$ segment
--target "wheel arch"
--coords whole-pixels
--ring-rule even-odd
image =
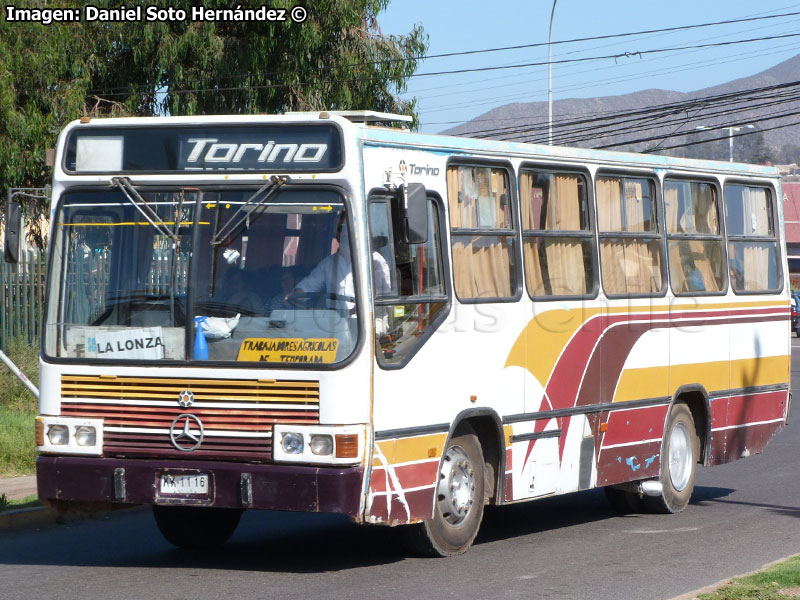
[[[708,465],[711,445],[711,421],[710,398],[704,386],[697,384],[687,384],[679,387],[675,392],[670,403],[670,408],[665,418],[665,432],[668,419],[673,406],[678,403],[683,403],[687,405],[692,415],[700,442],[700,454],[698,462],[704,466]]]
[[[491,467],[493,481],[487,483],[488,499],[491,504],[502,504],[505,467],[505,448],[502,422],[498,414],[492,408],[471,408],[460,412],[453,421],[447,436],[446,446],[450,439],[466,430],[471,429],[477,436],[481,444],[482,452],[485,464]]]

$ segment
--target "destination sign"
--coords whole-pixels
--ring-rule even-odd
[[[67,171],[78,174],[89,173],[119,173],[234,172],[262,171],[267,172],[329,172],[339,170],[343,163],[343,149],[340,130],[331,124],[275,125],[254,124],[245,126],[217,125],[185,127],[170,126],[120,127],[87,127],[73,130],[68,136],[63,168]]]

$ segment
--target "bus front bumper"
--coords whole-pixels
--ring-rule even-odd
[[[39,499],[57,503],[139,504],[172,504],[314,512],[340,513],[359,520],[364,472],[362,467],[330,467],[198,461],[131,459],[39,455],[36,462]],[[186,494],[163,491],[162,477],[206,475],[205,492]]]

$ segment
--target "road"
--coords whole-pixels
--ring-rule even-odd
[[[0,535],[0,598],[7,600],[35,598],[126,599],[321,598],[427,598],[539,598],[652,599],[673,597],[800,552],[800,479],[797,468],[800,451],[800,408],[795,407],[794,421],[759,455],[728,465],[699,470],[692,505],[682,514],[618,516],[608,508],[601,490],[488,510],[481,533],[472,549],[463,556],[447,559],[406,558],[393,529],[354,526],[345,519],[327,515],[248,512],[230,543],[218,552],[198,555],[174,549],[162,540],[147,510],[25,532]],[[800,340],[793,340],[793,380],[800,383]]]

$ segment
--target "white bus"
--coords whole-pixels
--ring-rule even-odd
[[[717,465],[759,452],[788,419],[790,364],[789,286],[777,172],[769,167],[426,135],[393,126],[408,120],[394,114],[321,112],[270,116],[85,119],[70,124],[59,137],[53,183],[47,310],[42,345],[37,474],[40,498],[61,509],[73,504],[152,505],[157,525],[170,542],[187,548],[224,544],[246,508],[342,513],[359,523],[405,525],[418,550],[439,556],[461,553],[473,543],[486,504],[501,505],[601,486],[617,509],[680,512],[690,501],[697,465]]]

